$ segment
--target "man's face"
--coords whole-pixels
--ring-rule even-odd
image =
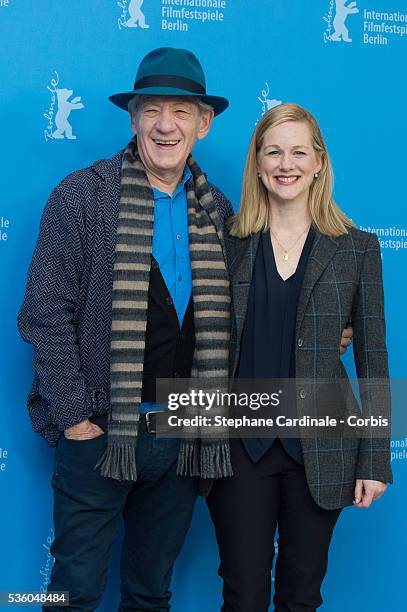
[[[164,179],[178,174],[181,176],[187,159],[197,139],[203,139],[209,131],[213,116],[213,111],[202,111],[196,103],[189,98],[177,97],[143,96],[138,106],[135,114],[131,116],[132,131],[137,135],[138,151],[148,174],[159,179]]]

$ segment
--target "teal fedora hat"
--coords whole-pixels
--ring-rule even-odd
[[[136,95],[179,96],[189,96],[196,97],[213,107],[215,115],[219,115],[228,107],[229,103],[227,99],[222,97],[207,95],[206,90],[206,81],[202,66],[194,54],[188,50],[168,47],[161,47],[150,52],[142,59],[137,72],[133,90],[129,92],[114,94],[108,98],[112,103],[127,111],[129,101]]]

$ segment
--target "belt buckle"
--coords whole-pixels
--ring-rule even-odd
[[[151,415],[155,413],[155,411],[150,411],[145,413],[146,424],[147,432],[150,433],[156,433],[156,430],[152,428],[152,424],[150,429],[150,416]]]

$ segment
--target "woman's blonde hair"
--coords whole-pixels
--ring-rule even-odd
[[[265,134],[270,128],[289,121],[302,122],[309,126],[314,150],[320,156],[322,167],[310,187],[308,204],[313,227],[323,234],[335,237],[347,233],[348,229],[356,225],[343,213],[334,201],[332,196],[333,182],[332,167],[321,131],[315,118],[305,109],[297,104],[287,103],[277,106],[266,112],[257,125],[250,141],[244,172],[241,199],[239,212],[231,220],[230,234],[242,238],[257,232],[266,230],[269,226],[269,206],[268,193],[258,174],[258,154],[262,146]]]

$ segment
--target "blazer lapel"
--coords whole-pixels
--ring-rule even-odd
[[[315,230],[315,239],[308,261],[299,298],[296,321],[297,329],[299,329],[303,319],[312,292],[315,285],[333,257],[338,247],[338,242],[333,238],[322,234]]]
[[[229,272],[231,277],[233,318],[231,345],[235,353],[231,355],[232,373],[233,377],[237,365],[240,352],[240,343],[246,315],[249,294],[255,260],[258,248],[261,231],[243,240],[236,240],[234,246],[234,251],[232,255],[229,259]]]
[[[92,165],[92,169],[103,179],[100,183],[98,197],[104,221],[105,233],[106,249],[112,269],[114,265],[117,234],[117,230],[121,189],[121,168],[123,155],[123,151],[119,151],[113,158],[99,161]]]
[[[258,232],[244,239],[235,238],[228,235],[226,240],[226,244],[228,253],[228,258],[229,270],[232,282],[238,281],[241,282],[251,281],[251,277],[253,269],[255,257],[257,253],[258,243],[260,238],[261,232]]]

